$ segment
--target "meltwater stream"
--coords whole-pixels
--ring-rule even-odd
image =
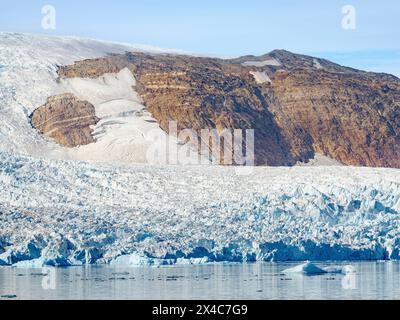
[[[219,264],[155,267],[130,267],[119,268],[108,266],[77,267],[49,269],[26,269],[7,267],[0,267],[0,299],[161,299],[320,299],[400,299],[400,262],[350,262],[357,272],[353,274],[326,274],[310,276],[300,275],[285,275],[281,271],[296,264],[290,263],[269,263]],[[346,265],[350,263],[320,263],[319,266]]]

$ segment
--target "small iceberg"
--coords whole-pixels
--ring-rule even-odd
[[[320,267],[310,262],[307,262],[300,265],[290,268],[283,270],[282,273],[287,274],[296,274],[313,275],[330,273],[345,274],[354,273],[357,271],[356,270],[352,265],[338,266]]]
[[[290,268],[284,270],[283,273],[286,274],[299,274],[310,275],[323,274],[328,272],[321,268],[310,262],[307,262],[300,265]]]

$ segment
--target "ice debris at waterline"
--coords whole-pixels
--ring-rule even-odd
[[[234,168],[215,166],[157,166],[141,165],[121,166],[57,160],[43,160],[0,152],[0,265],[33,266],[49,265],[62,266],[95,264],[156,265],[183,263],[263,261],[400,260],[400,170],[345,167],[304,167],[282,168],[258,167],[248,176],[236,176]]]
[[[340,273],[342,274],[355,273],[356,271],[354,267],[350,265],[342,266],[338,266],[320,267],[311,262],[308,262],[301,264],[291,268],[286,269],[281,273],[286,274],[294,274],[315,275],[327,273]]]

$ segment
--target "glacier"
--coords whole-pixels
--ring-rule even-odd
[[[79,158],[79,154],[84,152],[74,152],[70,156],[71,150],[58,145],[53,141],[42,136],[31,126],[29,118],[33,111],[45,103],[48,97],[60,93],[61,88],[57,80],[57,71],[59,66],[71,64],[79,60],[102,57],[112,54],[120,54],[129,51],[137,52],[166,53],[175,53],[179,51],[140,45],[123,44],[72,37],[65,37],[16,33],[0,32],[0,150],[40,157],[44,155],[48,158],[61,159]],[[110,83],[107,93],[108,96],[118,94],[120,99],[128,98],[128,105],[134,104],[131,109],[139,106],[134,91],[127,98],[125,88],[119,88],[120,83],[115,81]],[[64,83],[66,89],[83,90],[88,89],[88,85],[77,89],[76,82],[71,81],[68,86]],[[98,99],[103,96],[91,94],[92,99]],[[91,88],[93,92],[95,88],[93,80]],[[107,89],[104,85],[101,89]],[[122,82],[127,81],[126,77]]]
[[[57,70],[59,66],[71,64],[75,61],[131,51],[142,51],[152,53],[178,53],[178,51],[139,45],[120,44],[86,39],[0,32],[0,123],[0,150],[40,157],[68,160],[85,160],[99,162],[138,163],[165,163],[165,158],[147,156],[147,151],[155,144],[154,140],[165,141],[168,136],[146,110],[135,89],[136,81],[134,75],[126,68],[115,74],[105,74],[95,79],[76,78],[68,79],[58,79]],[[78,98],[93,104],[100,122],[95,126],[93,135],[97,142],[88,145],[68,148],[58,145],[51,139],[41,135],[30,124],[30,116],[34,110],[44,104],[49,96],[71,92]],[[190,149],[172,137],[167,141],[175,148],[190,154]]]
[[[126,133],[134,135],[140,149],[146,144],[138,139],[150,129],[149,113],[127,120],[126,113],[141,114],[143,106],[135,93],[126,91],[136,81],[125,71],[114,75],[110,74],[96,79],[71,79],[57,82],[57,68],[75,61],[128,51],[169,52],[162,49],[73,38],[0,32],[0,266],[34,267],[103,264],[141,266],[256,261],[400,260],[400,169],[345,167],[323,158],[330,166],[297,166],[290,168],[255,167],[248,175],[237,175],[235,168],[212,165],[194,166],[179,166],[144,163],[132,149],[127,158],[123,153],[133,145]],[[63,148],[38,133],[29,123],[29,115],[49,97],[68,90],[94,103],[101,121],[95,129],[100,142],[76,150]],[[118,119],[124,126],[106,126],[109,119]],[[119,139],[112,149],[107,149],[115,136]],[[133,163],[116,163],[121,160],[131,159]],[[113,103],[104,103],[109,97]]]
[[[22,266],[65,266],[109,263],[115,265],[166,265],[185,263],[262,261],[393,260],[400,260],[400,170],[391,169],[344,167],[257,167],[247,176],[235,175],[235,168],[218,166],[117,165],[46,159],[0,152],[0,264]]]

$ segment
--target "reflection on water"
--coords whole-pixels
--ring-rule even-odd
[[[285,263],[222,264],[195,266],[174,266],[162,267],[118,268],[107,266],[78,267],[62,269],[23,269],[4,267],[0,268],[0,299],[400,299],[400,262],[361,262],[352,264],[358,273],[345,275],[339,274],[327,274],[311,276],[293,275],[282,275],[282,270],[294,265]],[[320,263],[321,266],[332,265]]]

